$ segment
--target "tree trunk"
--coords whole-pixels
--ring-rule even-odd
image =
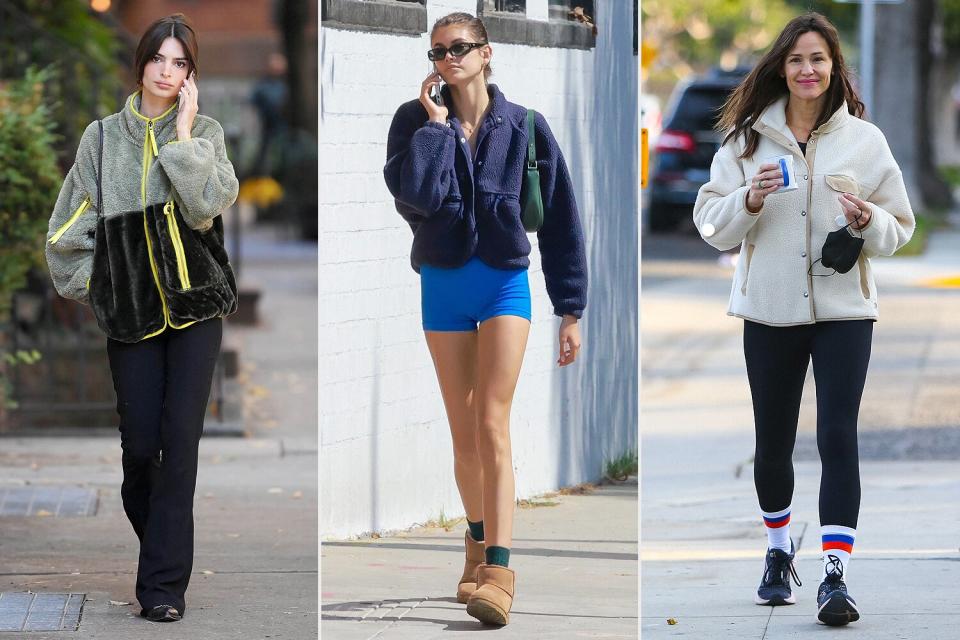
[[[917,63],[918,89],[915,98],[917,105],[918,154],[917,159],[917,179],[923,201],[928,207],[945,208],[953,204],[951,189],[938,172],[932,136],[932,123],[937,103],[932,99],[935,93],[930,83],[933,67],[937,64],[931,44],[933,40],[932,27],[934,23],[936,8],[934,0],[919,0],[916,4],[915,24],[918,55]]]

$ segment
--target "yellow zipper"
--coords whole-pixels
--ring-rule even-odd
[[[76,221],[86,210],[90,204],[89,198],[86,198],[68,220],[63,224],[49,241],[49,244],[56,244],[62,236]]]
[[[178,227],[174,213],[174,204],[172,200],[164,206],[164,213],[167,218],[168,227],[177,260],[178,272],[182,289],[187,290],[191,288],[185,255]]]
[[[164,319],[164,326],[141,339],[146,339],[159,334],[169,326],[175,329],[186,328],[197,321],[188,322],[181,325],[174,325],[170,319],[168,306],[162,288],[151,242],[146,211],[146,188],[147,178],[153,157],[158,155],[155,135],[153,130],[154,122],[164,117],[174,108],[175,104],[166,112],[155,118],[151,119],[141,115],[133,106],[131,96],[131,107],[134,113],[147,122],[147,129],[145,135],[143,147],[144,147],[142,164],[141,195],[143,211],[143,221],[149,260],[151,269],[161,302]]]

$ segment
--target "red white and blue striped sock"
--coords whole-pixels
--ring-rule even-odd
[[[790,516],[791,510],[789,506],[785,509],[774,512],[769,512],[761,511],[767,534],[769,548],[776,548],[784,551],[790,553],[791,549],[790,532]]]
[[[856,529],[837,525],[821,525],[822,543],[824,567],[824,579],[828,572],[837,572],[837,561],[840,564],[845,578],[852,553],[856,534]]]

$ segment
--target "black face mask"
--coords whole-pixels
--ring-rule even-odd
[[[858,237],[852,236],[846,230],[854,223],[852,222],[844,227],[829,233],[824,243],[819,261],[827,268],[831,268],[840,273],[848,273],[856,263],[864,243],[862,236]],[[834,274],[812,274],[812,264],[808,273],[818,276],[828,276]],[[859,221],[859,215],[854,222]]]

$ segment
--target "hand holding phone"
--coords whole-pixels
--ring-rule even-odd
[[[439,73],[432,69],[421,85],[421,91],[420,100],[427,112],[430,121],[441,123],[445,123],[448,116],[448,109],[443,103],[442,97],[440,93],[440,88],[442,79]]]

